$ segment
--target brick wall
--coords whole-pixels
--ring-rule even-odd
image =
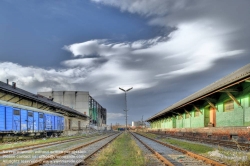
[[[190,136],[198,138],[209,138],[223,140],[230,140],[236,137],[239,141],[244,141],[242,142],[249,141],[250,141],[250,127],[216,127],[214,128],[207,127],[203,128],[189,128],[177,129],[179,128],[173,129],[162,129],[160,132],[159,129],[150,129],[147,131],[152,132],[163,133],[168,135],[177,136]]]

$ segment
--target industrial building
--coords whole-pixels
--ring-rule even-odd
[[[38,94],[46,97],[53,100],[53,101],[66,106],[72,109],[74,109],[83,114],[88,116],[90,119],[90,125],[96,126],[99,127],[106,127],[106,116],[107,112],[106,109],[101,106],[94,98],[89,95],[89,92],[83,91],[52,91],[48,92],[38,92]]]
[[[40,134],[46,130],[46,128],[42,129],[36,130],[37,117],[39,112],[39,118],[41,118],[40,115],[45,115],[51,118],[51,123],[53,122],[55,126],[59,125],[57,117],[63,117],[59,120],[64,119],[66,122],[60,122],[60,127],[55,128],[55,130],[60,129],[60,133],[61,131],[66,135],[70,135],[78,133],[84,129],[85,129],[87,124],[89,124],[89,117],[86,115],[74,109],[55,102],[51,99],[43,96],[30,93],[17,87],[16,83],[13,82],[10,86],[7,79],[6,83],[0,81],[0,106],[1,104],[0,114],[3,119],[0,119],[1,128],[0,133],[3,137],[5,132],[16,135],[19,130],[23,134],[33,133]],[[19,115],[20,119],[14,119]],[[47,117],[46,121],[50,120]],[[30,124],[35,125],[30,127]],[[45,123],[45,121],[41,123]]]
[[[146,126],[145,122],[141,121],[132,121],[132,127],[138,127],[141,126],[139,127]]]
[[[167,134],[178,135],[183,136],[187,135],[191,136],[215,138],[220,139],[220,138],[227,139],[238,138],[246,141],[250,141],[250,63],[238,70],[195,93],[163,110],[149,118],[146,121],[150,123],[151,131],[163,132]]]

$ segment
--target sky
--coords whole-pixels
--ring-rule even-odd
[[[173,104],[249,63],[250,63],[250,18],[250,0],[188,0],[151,0],[76,0],[72,1],[50,0],[37,1],[19,0],[0,0],[0,81],[16,82],[18,87],[34,93],[45,91],[60,90],[89,91],[91,96],[97,100],[108,111],[107,124],[125,124],[125,107],[124,92],[118,88],[126,88],[134,87],[127,93],[128,115],[128,123],[148,118]]]

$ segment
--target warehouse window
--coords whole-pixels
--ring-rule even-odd
[[[185,116],[185,117],[187,120],[190,116],[190,114],[186,113]]]
[[[196,110],[194,116],[194,117],[198,117],[200,114],[199,110]]]
[[[39,114],[39,118],[43,118],[43,114]]]
[[[33,117],[33,112],[28,112],[28,116],[31,117]]]
[[[14,115],[20,115],[20,110],[14,110]]]
[[[234,109],[234,101],[233,100],[229,100],[229,101],[224,102],[224,112],[227,112],[235,110]]]

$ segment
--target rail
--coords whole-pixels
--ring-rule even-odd
[[[40,143],[30,145],[26,145],[22,146],[9,148],[1,150],[0,152],[0,156],[16,153],[18,150],[18,152],[30,150],[38,148],[40,148],[48,146],[60,144],[70,142],[76,141],[84,139],[91,138],[92,136],[80,136],[82,137],[78,137],[65,140],[61,141],[57,141],[48,143],[42,143],[38,144]],[[93,138],[94,137],[96,136],[93,136]]]
[[[211,159],[207,158],[203,156],[201,156],[192,152],[176,147],[160,141],[150,138],[141,134],[137,133],[137,134],[142,136],[146,138],[156,142],[170,148],[180,152],[189,156],[195,159],[200,160],[207,164],[209,164],[213,166],[226,166],[225,164],[221,163],[218,162]]]
[[[98,152],[109,144],[117,138],[121,133],[120,134],[116,136],[116,137],[109,141],[105,144],[99,148],[97,149],[92,153],[87,156],[86,156],[84,160],[76,164],[76,166],[84,165],[85,163],[84,162],[91,158],[93,156]]]
[[[236,149],[248,151],[250,150],[250,145],[249,143],[245,143],[234,141],[230,141],[214,139],[211,139],[199,137],[199,138],[188,136],[182,136],[166,134],[154,132],[148,132],[151,133],[158,135],[170,137],[180,139],[184,139],[186,140],[199,142],[204,143],[212,144],[226,147]]]
[[[73,152],[74,151],[76,151],[84,147],[86,147],[90,145],[100,141],[111,136],[115,135],[117,133],[113,134],[112,134],[102,138],[98,139],[94,141],[92,141],[86,144],[83,144],[79,146],[72,148],[66,151],[63,151],[59,153],[48,156],[45,158],[41,158],[43,159],[36,160],[29,164],[25,164],[22,166],[38,166],[42,164],[47,162],[47,161],[56,159],[57,157],[66,155]]]
[[[148,149],[160,160],[166,165],[169,166],[174,166],[171,162],[164,157],[153,149],[146,144],[133,134],[131,133],[133,132],[130,132],[133,137],[134,135],[134,139],[135,138],[140,142]]]

